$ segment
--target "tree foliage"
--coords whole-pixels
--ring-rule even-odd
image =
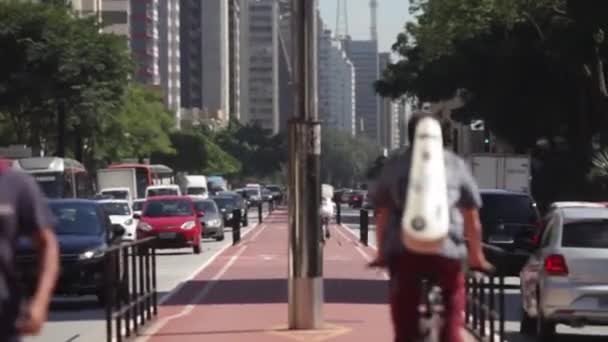
[[[405,31],[398,37],[394,48],[403,58],[387,68],[376,87],[381,95],[396,97],[406,94],[422,101],[437,101],[450,99],[457,95],[464,99],[465,106],[453,113],[453,118],[467,124],[472,119],[484,119],[487,127],[521,152],[534,151],[540,138],[550,142],[549,152],[537,153],[543,156],[545,166],[551,165],[549,155],[558,155],[570,161],[559,167],[565,178],[582,180],[591,164],[594,138],[604,146],[608,146],[608,114],[606,103],[608,96],[603,63],[608,54],[607,45],[602,35],[608,24],[608,2],[597,0],[540,0],[536,1],[516,0],[420,0],[413,2],[417,23],[407,23]],[[563,191],[572,193],[580,190],[580,182],[565,182],[573,187]],[[565,150],[558,150],[555,141],[565,140]]]
[[[338,187],[353,187],[359,182],[365,181],[367,171],[372,162],[378,155],[378,150],[374,143],[362,137],[354,137],[346,132],[332,129],[325,128],[322,130],[321,145],[321,180],[323,183],[332,184]]]

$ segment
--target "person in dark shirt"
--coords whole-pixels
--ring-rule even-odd
[[[444,151],[449,212],[449,238],[445,240],[438,254],[420,254],[409,250],[404,246],[401,236],[401,221],[407,197],[407,192],[412,155],[412,147],[394,155],[385,162],[376,184],[370,193],[370,197],[376,208],[378,256],[369,266],[388,268],[391,277],[390,288],[390,303],[396,342],[404,342],[415,341],[418,336],[418,321],[419,283],[423,277],[431,278],[441,287],[446,303],[445,323],[442,330],[442,341],[461,342],[464,325],[464,313],[465,298],[462,260],[468,257],[468,263],[472,268],[489,271],[494,267],[485,259],[481,244],[481,227],[478,211],[482,204],[480,195],[476,183],[462,159],[448,150]],[[415,126],[424,118],[435,118],[430,114],[417,114],[410,119],[408,129],[411,147],[414,143]]]
[[[32,177],[24,173],[12,171],[8,162],[0,158],[0,340],[10,342],[20,341],[20,336],[39,334],[48,316],[49,304],[53,293],[59,270],[59,250],[57,241],[52,229],[53,223],[53,217],[47,204],[45,197]],[[15,258],[15,253],[17,242],[19,237],[27,237],[31,239],[38,255],[39,260],[39,269],[38,280],[32,297],[26,305],[18,283],[18,279]]]

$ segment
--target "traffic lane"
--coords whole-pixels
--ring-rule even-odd
[[[94,296],[70,298],[57,298],[53,300],[48,321],[45,325],[40,336],[24,338],[24,342],[74,342],[103,341],[105,337],[105,318],[103,308],[99,307]],[[157,284],[160,300],[167,300],[172,292],[194,274],[215,255],[224,248],[232,244],[232,230],[229,226],[225,231],[226,237],[224,241],[217,241],[210,239],[203,239],[202,253],[198,255],[193,255],[191,249],[174,249],[158,250],[157,265]],[[258,208],[249,208],[249,227],[242,227],[242,234],[245,234],[258,223]],[[266,206],[263,213],[267,214]]]

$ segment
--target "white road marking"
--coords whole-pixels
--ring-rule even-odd
[[[356,245],[355,248],[362,256],[368,263],[372,261],[372,258],[358,245]],[[346,240],[351,240],[339,229],[335,230]],[[380,271],[380,272],[385,280],[389,279],[388,273],[384,271]],[[353,232],[352,233],[348,227],[342,224],[342,228],[344,228],[349,232],[351,232],[356,238],[356,236]],[[373,245],[372,248],[376,249]]]
[[[188,315],[193,311],[197,304],[201,302],[215,286],[217,282],[237,260],[247,248],[247,246],[243,246],[236,254],[232,256],[228,262],[214,275],[202,290],[195,297],[191,299],[190,303],[186,306],[178,313],[164,318],[153,325],[145,332],[145,336],[138,337],[135,341],[144,342],[154,335],[168,323],[173,320]]]

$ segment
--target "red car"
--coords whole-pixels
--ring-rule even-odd
[[[143,207],[142,214],[133,217],[140,220],[137,227],[137,239],[141,239],[154,236],[158,238],[158,248],[175,248],[192,247],[195,254],[201,254],[201,238],[204,227],[200,219],[203,217],[204,213],[196,211],[193,201],[189,196],[157,196],[159,197],[148,198]]]

